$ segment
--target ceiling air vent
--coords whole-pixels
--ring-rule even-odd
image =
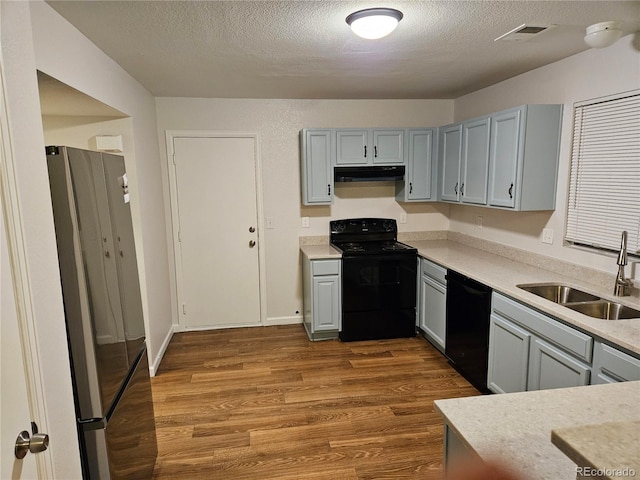
[[[496,38],[494,41],[506,41],[517,42],[530,40],[530,39],[555,26],[556,25],[531,25],[523,24]]]

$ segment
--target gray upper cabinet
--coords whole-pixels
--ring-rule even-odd
[[[486,116],[461,123],[447,126],[442,128],[440,133],[442,172],[441,195],[439,199],[450,202],[459,202],[480,205],[486,205],[487,197],[489,150],[490,118]]]
[[[334,135],[334,131],[327,129],[303,129],[301,133],[301,157],[302,161],[301,170],[302,201],[304,205],[332,205],[334,182],[333,175]]]
[[[489,162],[489,147],[490,120],[489,116],[462,123],[462,161],[460,193],[462,203],[467,203],[481,205],[486,205],[487,201],[487,193]]]
[[[440,200],[521,211],[554,210],[555,203],[562,111],[562,105],[525,105],[482,117],[440,128],[440,171]]]
[[[437,153],[437,129],[412,129],[405,131],[405,137],[407,156],[407,161],[405,181],[396,183],[396,200],[400,202],[421,202],[437,200],[437,163],[434,158]]]
[[[559,148],[562,114],[562,105],[526,105],[496,113],[491,116],[491,125],[489,185],[489,206],[521,211],[554,210],[555,204]]]
[[[405,163],[404,150],[404,130],[372,129],[337,129],[336,134],[337,153],[336,158],[336,165],[344,166],[373,165],[400,165]]]
[[[459,187],[462,145],[462,124],[454,124],[443,127],[439,129],[440,173],[440,199],[444,201],[458,202],[460,200]]]

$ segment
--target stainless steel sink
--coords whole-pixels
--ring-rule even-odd
[[[563,304],[567,303],[593,301],[600,300],[600,297],[593,295],[571,287],[559,284],[524,284],[522,285],[517,285],[517,287],[539,296],[556,303]]]
[[[546,283],[538,284],[522,284],[516,286],[519,288],[588,316],[595,318],[609,320],[616,320],[640,318],[640,310],[635,309],[588,293],[572,287],[560,284]]]
[[[640,318],[640,311],[617,303],[604,300],[599,301],[569,304],[565,305],[566,307],[592,317],[607,320],[615,320],[636,318]]]

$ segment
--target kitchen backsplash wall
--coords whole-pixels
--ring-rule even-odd
[[[564,105],[556,206],[555,211],[523,213],[454,205],[450,209],[450,230],[459,232],[573,263],[587,266],[611,273],[617,270],[615,255],[597,254],[563,245],[567,204],[567,196],[572,136],[573,104],[579,101],[637,89],[640,69],[640,56],[632,35],[623,38],[611,47],[600,49],[592,49],[454,100],[456,121],[526,103],[559,103]],[[551,228],[553,232],[553,244],[549,245],[541,242],[543,228]],[[627,275],[634,275],[638,286],[640,278],[640,269],[638,263],[627,267]],[[482,230],[477,225],[478,215],[484,217]]]

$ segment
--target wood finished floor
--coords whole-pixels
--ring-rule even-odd
[[[440,479],[442,464],[442,421],[433,408],[433,400],[478,395],[478,391],[449,366],[443,356],[422,338],[342,343],[338,341],[309,342],[301,324],[275,327],[246,328],[175,334],[171,341],[157,375],[152,381],[159,453],[154,474],[154,480],[240,479],[323,480]]]

